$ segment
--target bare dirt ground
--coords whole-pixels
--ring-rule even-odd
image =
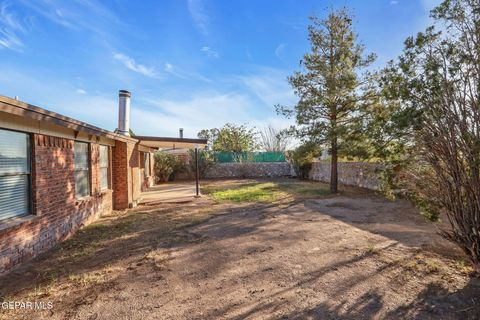
[[[116,212],[85,228],[57,248],[18,268],[0,280],[0,295],[3,301],[35,301],[52,302],[53,309],[36,311],[27,310],[1,311],[0,319],[277,319],[480,319],[480,281],[470,276],[462,253],[437,235],[434,225],[425,221],[406,201],[390,202],[371,192],[344,188],[339,195],[332,196],[302,192],[291,192],[286,194],[273,202],[216,202],[205,197],[195,203],[145,206],[122,212]],[[209,188],[236,188],[247,183],[256,183],[251,181],[215,181],[207,183]],[[296,188],[316,188],[322,184],[309,182],[295,182]]]

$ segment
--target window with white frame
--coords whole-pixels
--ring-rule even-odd
[[[100,145],[99,150],[100,175],[100,186],[101,190],[103,190],[108,189],[109,185],[108,172],[109,174],[109,147],[104,145]]]
[[[26,215],[30,213],[30,152],[29,148],[30,136],[26,133],[0,129],[0,220]]]
[[[75,191],[76,199],[85,197],[90,195],[90,181],[89,158],[89,144],[87,143],[75,141],[74,146],[74,161]]]

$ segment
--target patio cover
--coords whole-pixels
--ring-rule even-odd
[[[207,143],[206,139],[181,138],[165,137],[141,136],[134,136],[135,139],[139,140],[139,144],[145,146],[152,148],[159,149],[193,149],[195,148],[204,149]]]

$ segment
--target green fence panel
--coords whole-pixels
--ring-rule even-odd
[[[284,152],[257,152],[245,153],[223,152],[217,152],[213,155],[216,162],[223,163],[227,163],[244,161],[253,162],[284,162],[286,161]]]

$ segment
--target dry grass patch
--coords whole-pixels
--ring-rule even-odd
[[[466,275],[470,275],[474,274],[474,268],[468,263],[464,261],[466,260],[458,260],[454,262],[453,267],[457,270],[462,274]]]
[[[411,258],[408,258],[401,261],[401,265],[408,271],[410,271],[416,274],[425,275],[427,274],[438,273],[443,270],[442,263],[437,259],[431,258],[421,254],[417,254]]]
[[[224,182],[219,184],[212,183],[212,184],[207,183],[202,189],[202,192],[217,202],[231,201],[236,202],[272,202],[280,200],[292,200],[302,198],[321,197],[329,194],[329,190],[328,185],[322,183],[288,179],[271,182],[269,182],[259,180],[255,182],[251,180],[239,181]]]

